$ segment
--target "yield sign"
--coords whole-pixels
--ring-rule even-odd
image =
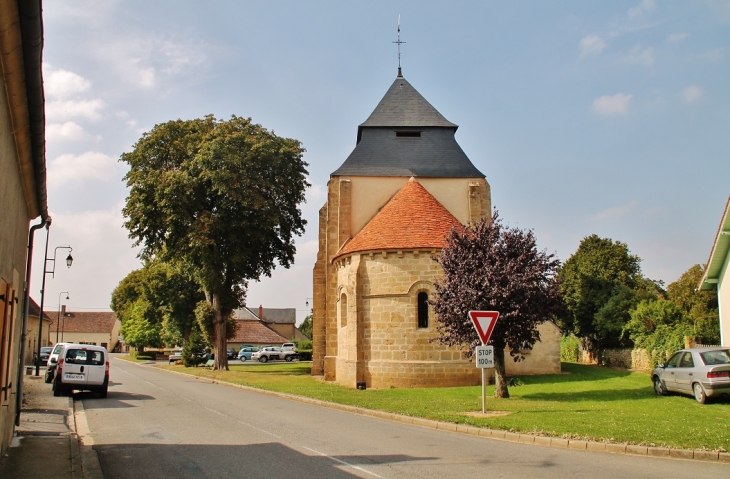
[[[479,335],[483,345],[485,345],[489,340],[495,325],[499,316],[499,312],[495,311],[469,311],[469,315]]]

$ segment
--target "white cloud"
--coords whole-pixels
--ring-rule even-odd
[[[75,100],[53,101],[46,102],[46,108],[45,110],[48,121],[61,121],[73,118],[85,118],[91,120],[97,120],[101,118],[101,111],[104,107],[104,102],[98,98],[91,100]]]
[[[605,95],[594,99],[592,107],[593,111],[601,115],[623,115],[628,113],[629,104],[631,99],[634,96],[631,94],[617,93],[613,95]]]
[[[703,91],[699,86],[693,85],[684,89],[682,93],[684,98],[685,102],[689,104],[693,104],[703,96]]]
[[[656,9],[656,4],[654,0],[642,0],[637,6],[633,7],[628,10],[628,18],[633,19],[643,16],[643,15]]]
[[[635,209],[638,204],[639,203],[635,200],[626,204],[613,207],[605,209],[592,216],[590,219],[593,221],[601,221],[609,219],[619,219],[625,216],[630,212]]]
[[[667,37],[667,42],[670,43],[676,43],[681,42],[688,38],[689,34],[685,32],[680,32],[682,33],[676,33],[672,34]]]
[[[655,62],[654,51],[653,47],[642,48],[640,45],[637,45],[632,48],[629,53],[624,59],[625,63],[635,64],[639,64],[645,66],[652,66]]]
[[[167,36],[142,32],[131,32],[122,40],[116,38],[100,43],[95,53],[103,61],[114,60],[108,67],[115,71],[119,78],[142,89],[152,89],[166,83],[170,80],[178,81],[193,75],[207,59],[206,52],[210,47],[202,42],[185,38],[171,38]]]
[[[600,37],[596,35],[587,35],[580,40],[579,45],[581,52],[580,57],[583,58],[590,55],[595,55],[599,54],[603,51],[606,46],[605,41]]]
[[[61,141],[65,140],[78,141],[85,139],[87,135],[83,127],[72,121],[70,121],[63,123],[47,123],[45,132],[46,140],[53,141]]]
[[[74,261],[71,268],[66,268],[65,264],[56,266],[56,281],[47,282],[46,304],[56,306],[60,291],[69,291],[70,301],[63,301],[72,310],[109,309],[111,292],[128,273],[141,267],[140,260],[135,257],[140,248],[132,248],[132,240],[128,238],[128,232],[123,226],[124,219],[121,213],[124,201],[107,210],[91,210],[68,213],[62,213],[51,210],[50,214],[53,219],[51,230],[53,245],[71,245]],[[36,248],[33,253],[39,253],[34,258],[34,266],[43,264],[43,248]],[[65,257],[65,252],[59,249],[59,257]],[[34,278],[39,278],[41,274],[34,274]]]
[[[99,152],[89,151],[80,155],[66,154],[60,156],[51,162],[48,173],[48,180],[49,186],[57,187],[69,183],[83,182],[88,180],[105,181],[115,179],[117,162],[114,158]]]
[[[49,64],[43,64],[44,84],[44,91],[49,98],[64,99],[79,93],[87,91],[91,86],[91,82],[76,73],[61,69],[56,70]]]

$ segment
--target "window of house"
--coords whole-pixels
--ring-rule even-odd
[[[417,306],[418,324],[418,328],[428,328],[428,294],[425,292],[420,292],[417,296]]]

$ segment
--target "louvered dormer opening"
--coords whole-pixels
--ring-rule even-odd
[[[396,138],[420,138],[421,136],[421,132],[419,131],[396,131]]]

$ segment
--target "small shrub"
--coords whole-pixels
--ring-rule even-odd
[[[312,359],[312,352],[313,351],[309,350],[300,351],[302,350],[298,351],[299,359],[301,361],[311,361]]]

